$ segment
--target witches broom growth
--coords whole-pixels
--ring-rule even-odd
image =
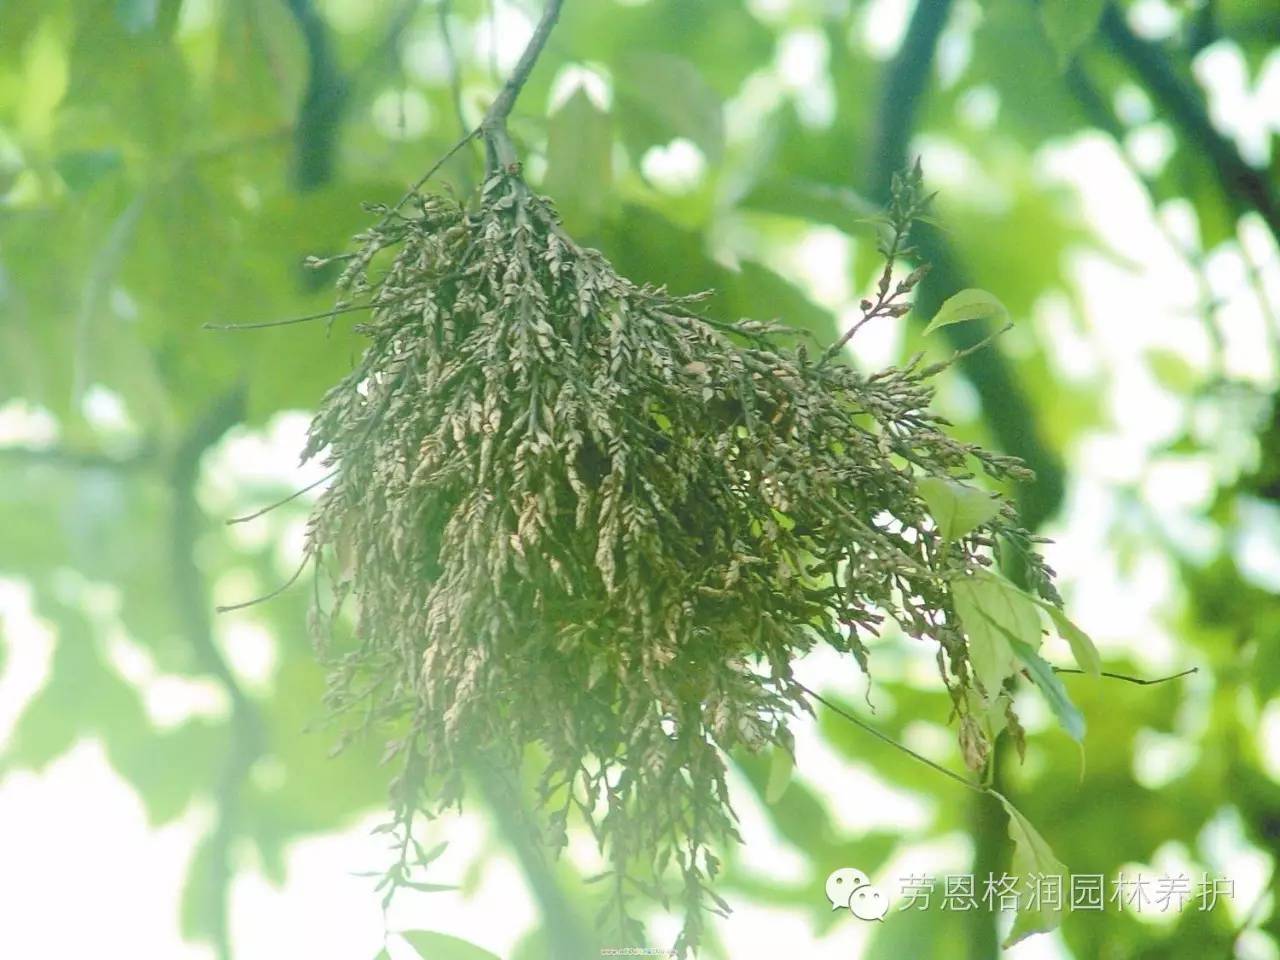
[[[401,765],[392,792],[402,857],[389,879],[408,882],[414,815],[462,803],[467,770],[514,776],[537,763],[540,831],[552,847],[564,846],[571,816],[589,824],[612,868],[613,916],[632,935],[628,899],[677,891],[686,919],[680,950],[697,948],[705,908],[724,908],[711,888],[719,867],[715,848],[736,836],[726,779],[727,753],[790,748],[789,718],[809,705],[791,665],[821,643],[867,667],[866,641],[889,619],[914,641],[935,645],[941,678],[952,693],[966,758],[979,767],[1009,703],[998,688],[1015,667],[995,636],[996,663],[981,667],[961,619],[1002,615],[958,611],[956,585],[990,585],[1003,551],[1011,551],[1030,590],[1056,604],[1049,578],[1009,505],[957,481],[979,471],[998,481],[1027,479],[1017,462],[953,440],[929,406],[937,366],[910,364],[865,376],[838,360],[839,343],[812,358],[786,326],[712,317],[700,297],[677,296],[619,275],[605,256],[566,235],[553,206],[522,178],[504,122],[559,10],[553,2],[515,74],[472,139],[484,141],[490,163],[482,188],[465,202],[416,190],[360,236],[341,273],[342,308],[365,307],[367,349],[353,372],[328,392],[312,425],[306,455],[323,457],[336,471],[309,524],[309,553],[358,609],[354,643],[331,650],[330,705],[374,728],[393,730],[386,754]],[[903,314],[922,269],[897,280],[894,268],[912,257],[908,231],[924,205],[918,169],[898,180],[885,228],[886,267],[863,319]],[[332,608],[316,611],[322,632],[336,619]]]

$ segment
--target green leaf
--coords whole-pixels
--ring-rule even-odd
[[[1095,30],[1107,0],[1043,0],[1040,4],[1040,19],[1046,35],[1056,53],[1060,66],[1066,66],[1078,50]]]
[[[399,886],[410,888],[419,892],[428,893],[455,891],[460,889],[459,885],[453,884],[441,884],[407,880],[400,880]]]
[[[497,956],[466,941],[444,934],[422,931],[404,931],[399,934],[418,954],[424,960],[500,960]]]
[[[1036,877],[1060,877],[1059,882],[1065,887],[1068,872],[1066,866],[1058,860],[1051,848],[1026,817],[1006,798],[995,790],[988,790],[1002,804],[1009,818],[1009,835],[1014,845],[1011,866],[1012,872],[1022,878],[1019,894],[1019,910],[1014,925],[1004,943],[1004,948],[1009,948],[1029,935],[1054,929],[1060,925],[1063,911],[1060,900],[1056,908],[1045,905],[1047,897],[1031,898],[1030,894],[1034,888]],[[1036,903],[1036,908],[1029,907],[1028,903]]]
[[[948,479],[936,477],[924,477],[918,481],[917,486],[937,524],[942,537],[949,541],[960,538],[990,520],[998,514],[1001,504],[999,499],[990,493]]]
[[[1063,684],[1050,665],[1029,645],[1019,640],[1010,638],[1009,643],[1014,653],[1025,665],[1031,678],[1044,694],[1060,724],[1075,741],[1082,742],[1085,732],[1085,721],[1083,716],[1071,701]]]
[[[967,636],[970,660],[977,678],[991,700],[997,696],[1004,680],[1016,671],[1016,660],[1010,641],[1016,639],[1030,646],[1038,646],[1040,639],[1040,620],[1034,604],[1028,596],[1007,580],[990,573],[982,573],[972,576],[951,581],[952,599]]]
[[[1101,676],[1101,657],[1091,638],[1073,622],[1068,618],[1063,610],[1055,605],[1046,601],[1037,601],[1049,614],[1059,635],[1069,644],[1077,664],[1087,674],[1096,678]]]
[[[448,847],[448,841],[442,841],[429,850],[422,850],[418,860],[418,866],[423,867],[428,866],[440,857]]]
[[[1196,369],[1182,356],[1175,351],[1159,348],[1148,349],[1145,354],[1148,366],[1156,380],[1169,391],[1178,394],[1190,393],[1200,381],[1201,377]]]
[[[981,319],[1000,321],[1008,319],[1008,312],[1004,305],[993,295],[984,290],[976,288],[966,288],[945,300],[923,333],[927,335],[940,328],[957,323]]]
[[[776,743],[771,751],[769,774],[765,792],[765,802],[771,805],[780,800],[790,783],[795,764],[793,748],[784,743]]]
[[[65,152],[58,155],[54,162],[55,169],[72,191],[77,192],[87,189],[95,184],[104,177],[123,168],[123,155],[117,147],[97,150],[77,150]]]
[[[158,0],[117,0],[116,7],[116,19],[128,34],[138,34],[149,30],[155,23],[158,10]]]
[[[611,117],[591,100],[584,87],[579,87],[550,119],[547,146],[547,171],[542,187],[554,200],[568,227],[574,232],[587,232],[595,228],[611,195],[613,134]]]

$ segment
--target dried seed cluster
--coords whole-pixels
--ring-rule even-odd
[[[393,734],[387,753],[403,764],[392,793],[404,854],[391,879],[408,881],[413,814],[460,803],[468,769],[516,775],[536,757],[543,838],[562,846],[572,812],[590,825],[612,865],[613,915],[627,928],[629,897],[677,894],[687,916],[680,949],[696,948],[706,908],[724,908],[708,887],[719,869],[713,846],[736,835],[725,777],[727,752],[790,742],[786,721],[807,703],[791,672],[794,660],[824,642],[867,667],[865,641],[889,617],[910,637],[937,644],[939,668],[963,717],[971,681],[946,582],[1017,546],[1037,585],[1045,575],[1009,507],[955,543],[942,539],[916,488],[921,477],[966,476],[976,468],[999,480],[1022,475],[1016,462],[952,440],[928,408],[935,367],[914,362],[867,376],[839,362],[813,361],[784,326],[706,317],[699,297],[682,297],[620,277],[601,253],[580,247],[563,232],[552,206],[510,172],[491,175],[474,203],[421,194],[360,236],[340,281],[350,304],[369,307],[368,348],[355,370],[328,393],[312,426],[307,456],[323,456],[337,472],[310,521],[310,552],[332,572],[338,597],[358,601],[354,642],[332,650],[331,705]],[[909,251],[895,239],[880,293],[891,308],[919,277],[891,289],[892,258]],[[918,208],[918,180],[898,184],[898,220]],[[974,724],[963,725],[967,753],[978,750]],[[316,617],[326,634],[341,603]],[[889,224],[904,238],[910,222]]]

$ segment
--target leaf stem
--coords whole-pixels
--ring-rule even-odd
[[[283,498],[272,503],[249,514],[232,518],[226,521],[226,525],[235,525],[249,522],[293,501],[337,476],[339,471],[335,470],[317,480]]]
[[[908,747],[797,681],[793,681],[796,687],[812,699],[826,707],[839,716],[852,723],[879,739],[956,782],[977,793],[984,794],[993,793],[990,789],[971,781],[951,770],[931,760]]]

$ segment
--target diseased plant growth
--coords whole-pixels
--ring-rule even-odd
[[[387,881],[411,882],[414,816],[462,804],[469,770],[517,778],[530,762],[537,767],[538,832],[553,849],[565,846],[572,817],[589,826],[611,866],[609,916],[628,940],[639,940],[632,899],[675,897],[684,909],[681,955],[697,949],[706,909],[728,910],[714,890],[717,845],[737,837],[726,779],[726,757],[736,750],[792,749],[788,721],[810,703],[791,666],[820,643],[869,668],[866,641],[888,623],[935,649],[940,678],[950,692],[965,762],[981,770],[1001,729],[1021,735],[1004,682],[1026,666],[1076,737],[1084,726],[1039,655],[1040,606],[1048,610],[1087,668],[1097,669],[1090,641],[1062,616],[1051,578],[1009,503],[966,482],[977,474],[997,482],[1029,479],[1018,461],[951,438],[930,406],[933,379],[949,366],[920,359],[867,375],[838,360],[840,349],[864,322],[904,315],[927,264],[918,263],[910,233],[927,204],[918,167],[898,178],[882,226],[883,272],[858,324],[835,345],[813,350],[785,324],[714,317],[703,296],[682,296],[619,276],[605,256],[567,236],[552,204],[523,180],[504,120],[556,16],[554,3],[521,65],[477,133],[488,147],[489,173],[476,195],[462,200],[417,190],[360,235],[341,275],[342,309],[368,309],[366,353],[350,375],[328,392],[313,423],[306,455],[324,457],[336,470],[311,519],[308,554],[332,577],[337,602],[315,614],[332,665],[329,704],[365,730],[391,731],[386,755],[401,764],[391,792],[401,854]],[[965,290],[934,321],[942,325],[1000,312],[990,295]],[[330,642],[332,627],[347,597],[359,607],[353,643]],[[1022,926],[1037,930],[1054,921],[1039,915]]]

